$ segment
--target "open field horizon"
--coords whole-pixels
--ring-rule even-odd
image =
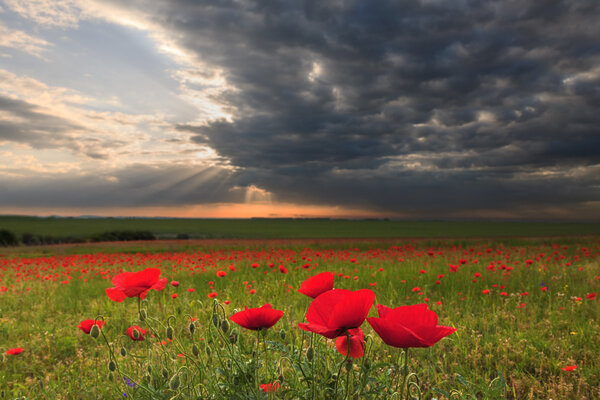
[[[0,229],[6,229],[20,236],[27,233],[57,237],[70,237],[88,239],[94,235],[112,231],[149,231],[158,239],[174,239],[184,234],[189,239],[262,238],[286,239],[301,238],[309,239],[328,238],[406,238],[501,237],[524,237],[600,235],[600,223],[533,222],[475,221],[409,221],[385,220],[308,219],[195,219],[151,218],[62,218],[22,216],[0,216]]]

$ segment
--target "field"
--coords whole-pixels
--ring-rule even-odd
[[[6,229],[20,236],[25,233],[31,233],[56,237],[72,237],[85,239],[102,232],[127,230],[152,232],[158,239],[172,239],[180,235],[187,235],[190,239],[207,238],[344,238],[394,238],[405,237],[409,238],[452,237],[496,237],[533,236],[600,235],[600,223],[498,222],[468,221],[411,221],[300,219],[188,219],[118,218],[49,218],[10,216],[0,216],[0,229]]]
[[[409,398],[407,394],[425,399],[600,399],[600,308],[596,295],[600,287],[600,238],[596,236],[537,238],[335,240],[195,241],[5,248],[0,250],[0,349],[2,353],[0,385],[4,398],[51,399],[213,399],[370,399]],[[297,291],[307,278],[326,271],[334,272],[336,289],[369,289],[376,295],[368,317],[377,317],[376,304],[395,307],[425,303],[437,314],[439,325],[457,328],[455,332],[426,348],[410,348],[406,359],[402,349],[386,345],[366,320],[361,327],[366,337],[363,357],[346,359],[336,348],[336,341],[298,328],[298,323],[307,322],[306,311],[313,300]],[[143,302],[134,296],[115,303],[106,295],[113,277],[124,271],[139,271],[157,267],[169,282],[163,290],[150,290]],[[256,308],[268,303],[284,314],[271,328],[256,332],[239,326],[228,318],[245,307]],[[81,321],[98,318],[104,322],[97,339],[77,328]],[[135,325],[147,330],[143,342],[125,334],[128,327]],[[322,237],[338,237],[346,227],[324,229]],[[540,230],[543,225],[522,230],[523,236]],[[385,236],[403,236],[392,227]],[[479,228],[474,227],[463,236],[476,236]],[[498,230],[504,235],[515,235],[514,231]],[[414,236],[430,236],[425,229]],[[277,236],[275,228],[263,234]],[[19,347],[21,354],[6,354]],[[367,228],[362,236],[375,236]],[[556,235],[562,232],[552,231],[542,235]],[[452,230],[439,236],[454,236]],[[172,231],[182,233],[182,226]]]

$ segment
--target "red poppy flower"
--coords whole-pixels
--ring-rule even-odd
[[[126,332],[129,337],[133,340],[136,341],[140,341],[144,340],[144,336],[148,330],[144,329],[143,329],[136,325],[129,327]],[[134,333],[134,329],[138,331],[138,335],[137,339],[135,338]]]
[[[433,311],[429,310],[427,304],[418,304],[416,305],[399,307],[392,309],[382,305],[377,306],[379,318],[367,318],[368,322],[386,344],[395,347],[403,348],[418,347],[429,347],[433,345],[444,337],[449,335],[456,331],[455,328],[437,325],[437,314]]]
[[[112,280],[112,282],[115,287],[106,289],[107,296],[112,300],[121,303],[126,297],[137,297],[144,299],[148,291],[152,289],[159,291],[164,289],[167,282],[167,278],[159,279],[161,271],[157,268],[146,268],[145,270],[137,272],[126,272],[116,275]]]
[[[576,365],[570,365],[572,366],[567,366],[563,368],[562,369],[562,370],[567,371],[572,371],[578,368],[577,367]]]
[[[281,273],[286,274],[288,273],[288,270],[282,263],[278,268]]]
[[[93,319],[87,319],[89,320],[84,320],[80,322],[78,328],[81,329],[84,333],[89,334],[93,325],[95,320]],[[104,324],[103,320],[98,320],[97,319],[96,324],[101,329]]]
[[[266,384],[260,384],[260,389],[264,392],[273,392],[279,389],[280,385],[278,381],[274,381],[274,382]]]
[[[283,315],[283,311],[273,309],[271,304],[266,304],[258,308],[249,308],[245,307],[245,310],[236,313],[229,317],[230,319],[237,324],[247,329],[254,330],[261,330],[271,328]]]
[[[302,283],[298,292],[303,294],[314,299],[323,293],[333,289],[335,275],[331,272],[324,272],[317,275],[311,277],[307,279]]]
[[[308,309],[306,317],[309,323],[299,323],[299,327],[305,330],[314,332],[331,339],[344,334],[347,330],[359,327],[364,321],[371,307],[375,297],[375,293],[368,289],[361,289],[356,291],[352,291],[343,289],[333,289],[322,294],[313,300]]]
[[[350,357],[355,358],[361,358],[364,354],[364,350],[365,346],[364,341],[364,334],[361,328],[349,329],[348,333],[350,337]],[[346,356],[348,351],[348,337],[344,335],[337,337],[336,342],[336,347],[339,353]]]
[[[12,348],[7,351],[6,352],[7,355],[17,355],[23,352],[25,350],[22,348]]]

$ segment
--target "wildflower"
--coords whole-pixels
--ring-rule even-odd
[[[84,320],[79,323],[78,328],[82,330],[84,333],[89,334],[91,330],[94,323],[101,329],[104,324],[104,322],[100,320],[95,321],[94,319],[87,319],[89,320]]]
[[[314,299],[323,293],[333,289],[334,281],[335,277],[334,273],[330,272],[324,272],[317,275],[311,277],[307,279],[302,283],[298,292],[303,294]]]
[[[271,305],[267,303],[261,307],[257,308],[249,308],[245,307],[245,310],[236,313],[229,317],[230,319],[237,324],[247,329],[254,330],[261,330],[271,328],[283,315],[283,311],[273,309]]]
[[[22,348],[12,348],[8,350],[7,350],[5,354],[8,355],[17,355],[23,352],[25,350]]]
[[[278,381],[274,381],[274,382],[266,384],[262,384],[260,385],[260,389],[264,391],[262,392],[273,392],[279,389],[280,385]]]
[[[342,289],[335,289],[326,292],[315,298],[309,307],[306,316],[308,323],[299,323],[299,328],[317,333],[328,338],[335,338],[344,334],[351,329],[358,328],[364,321],[374,301],[375,295],[370,289],[364,289],[353,291]]]
[[[129,327],[126,332],[129,337],[133,340],[136,341],[140,341],[144,340],[144,336],[147,332],[146,329],[143,329],[136,325]]]
[[[566,366],[561,370],[568,371],[572,371],[578,368],[577,367],[576,365],[569,365],[571,366]]]
[[[336,342],[336,347],[339,353],[346,356],[348,352],[348,337],[349,335],[350,341],[350,357],[355,358],[361,358],[364,354],[364,350],[365,346],[364,341],[364,334],[361,328],[357,328],[348,330],[348,334],[337,337]]]
[[[112,300],[121,303],[126,297],[137,297],[144,299],[148,291],[152,289],[159,291],[164,289],[167,282],[167,278],[159,279],[161,272],[159,268],[147,268],[142,271],[136,272],[124,272],[113,277],[112,282],[114,287],[106,289],[107,296]]]
[[[400,348],[419,347],[430,347],[440,340],[456,331],[454,327],[440,326],[436,324],[438,320],[437,315],[434,311],[429,310],[427,304],[419,304],[410,306],[403,306],[392,309],[382,305],[377,306],[379,317],[366,318],[368,322],[385,343],[391,346]]]

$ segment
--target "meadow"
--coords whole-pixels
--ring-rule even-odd
[[[7,229],[19,236],[28,233],[45,236],[87,239],[95,235],[113,231],[149,231],[158,239],[172,239],[183,236],[193,239],[220,238],[259,238],[286,239],[301,238],[305,239],[320,238],[419,238],[446,237],[450,238],[497,237],[523,237],[600,235],[600,223],[473,221],[417,221],[318,219],[186,219],[164,218],[72,218],[20,216],[0,216],[0,229]]]
[[[426,239],[266,241],[178,242],[0,248],[0,395],[8,399],[336,399],[600,399],[600,360],[597,355],[600,338],[600,309],[596,295],[600,286],[600,238],[596,236],[542,238]],[[367,320],[360,326],[365,336],[362,357],[346,358],[336,340],[298,328],[298,324],[307,322],[307,310],[314,300],[297,291],[308,278],[327,271],[333,273],[335,289],[373,291],[374,303],[367,311],[369,317],[378,317],[377,305],[395,307],[423,304],[436,313],[440,324],[457,330],[428,347],[403,349],[387,345]],[[149,290],[144,300],[129,296],[118,302],[108,297],[106,289],[115,286],[114,277],[125,271],[140,271],[156,267],[168,284],[159,290]],[[284,314],[271,328],[255,331],[239,325],[229,318],[246,307],[257,308],[269,303]],[[83,320],[101,321],[101,329],[81,330]],[[343,336],[348,344],[359,336]]]

